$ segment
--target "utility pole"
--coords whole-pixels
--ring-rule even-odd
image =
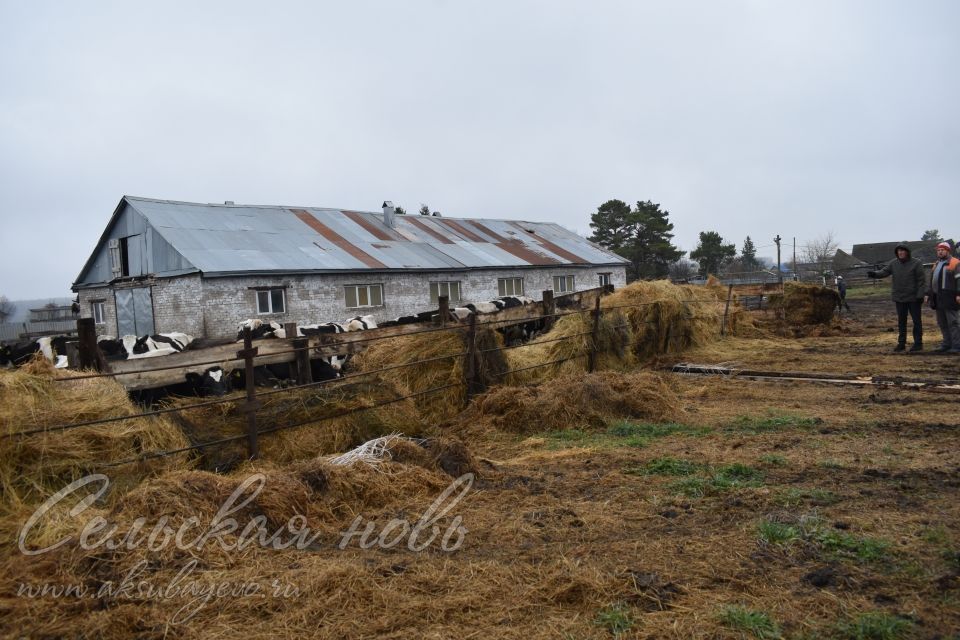
[[[778,282],[782,290],[783,284],[783,279],[781,263],[781,242],[782,238],[778,235],[774,238],[777,248],[777,262],[778,278]]]
[[[796,249],[796,239],[797,238],[793,237],[793,264],[794,276],[796,280],[799,280],[799,275],[797,272]]]

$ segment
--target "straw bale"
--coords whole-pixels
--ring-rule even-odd
[[[92,473],[105,470],[107,464],[135,457],[144,452],[185,447],[188,443],[181,431],[167,416],[148,417],[0,440],[0,481],[3,509],[14,509],[19,506],[39,503],[71,482]],[[55,369],[41,357],[18,369],[0,372],[0,428],[4,434],[141,413],[140,409],[131,402],[124,388],[111,378],[96,378],[57,383],[58,378],[78,377],[81,373]],[[188,465],[186,455],[180,454],[108,470],[114,490],[131,487],[157,471]]]
[[[591,374],[566,374],[534,386],[507,386],[496,388],[477,398],[461,419],[461,425],[489,424],[498,429],[519,433],[551,431],[584,427],[602,427],[610,418],[636,418],[659,421],[673,418],[680,411],[676,395],[661,376],[648,372],[627,373],[598,372]]]
[[[834,317],[834,313],[840,302],[839,295],[835,290],[817,285],[793,282],[786,282],[783,294],[775,294],[770,296],[769,301],[770,308],[777,309],[782,313],[784,319],[788,324],[797,325],[829,324]]]

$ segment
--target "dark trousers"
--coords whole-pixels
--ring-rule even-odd
[[[921,345],[923,332],[922,328],[921,313],[921,302],[915,301],[905,303],[899,302],[895,302],[898,320],[898,344],[906,344],[906,327],[908,310],[912,321],[913,329],[913,343],[917,345]]]

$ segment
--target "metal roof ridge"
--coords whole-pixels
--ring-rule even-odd
[[[319,206],[254,204],[247,203],[239,204],[228,204],[213,202],[206,203],[155,198],[125,194],[122,198],[128,201],[141,201],[177,205],[200,206],[210,206],[224,208],[247,208],[284,210],[299,209],[345,212],[346,211],[379,216],[383,215],[381,211],[369,211],[352,208]],[[508,218],[480,217],[428,216],[422,216],[418,214],[405,214],[397,217],[398,219],[418,217],[429,218],[437,217],[441,219],[466,220],[488,220],[492,221],[552,225],[565,229],[563,226],[553,221],[542,221]]]

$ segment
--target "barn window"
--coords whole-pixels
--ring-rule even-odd
[[[381,284],[371,284],[369,285],[349,285],[345,287],[345,300],[347,308],[377,307],[383,305],[383,290]]]
[[[523,278],[502,278],[498,280],[498,288],[499,296],[519,296],[524,294]]]
[[[455,303],[460,302],[461,298],[459,281],[450,281],[446,282],[434,282],[430,283],[430,300],[432,304],[438,304],[438,300],[439,296],[447,296],[450,303]]]
[[[285,294],[283,288],[262,289],[256,292],[257,298],[257,308],[258,314],[281,314],[285,312]]]
[[[599,273],[599,285],[602,287],[611,284],[611,273]]]
[[[574,275],[567,275],[565,276],[554,276],[553,279],[555,293],[566,293],[574,291]]]
[[[91,303],[92,311],[92,316],[96,325],[105,324],[105,303],[102,301],[96,301]]]

